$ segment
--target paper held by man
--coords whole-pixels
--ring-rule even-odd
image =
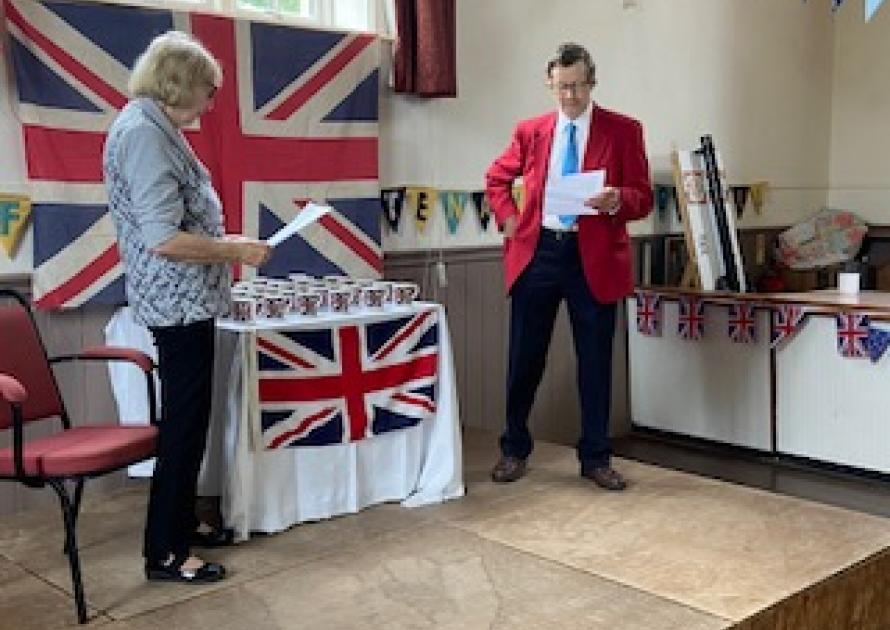
[[[332,210],[330,206],[316,204],[312,202],[308,202],[298,213],[292,220],[272,235],[265,241],[274,248],[291,237]]]
[[[600,211],[587,206],[583,203],[603,190],[605,181],[605,169],[596,170],[561,176],[549,181],[545,187],[544,212],[549,215],[598,215]]]

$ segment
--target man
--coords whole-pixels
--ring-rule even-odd
[[[543,370],[556,314],[561,300],[567,301],[577,359],[582,431],[577,447],[581,475],[607,490],[624,490],[627,482],[611,466],[608,432],[610,408],[612,341],[614,336],[616,303],[633,289],[630,241],[625,226],[627,222],[645,217],[652,209],[652,193],[641,125],[637,121],[594,105],[590,95],[595,83],[595,67],[586,48],[566,42],[547,65],[547,81],[560,109],[519,123],[506,150],[492,163],[486,174],[486,193],[504,235],[505,281],[511,299],[510,338],[507,389],[506,429],[500,439],[501,457],[490,474],[495,482],[510,482],[521,478],[534,445],[526,423]],[[559,215],[546,212],[545,189],[563,175],[605,169],[605,187],[583,203],[596,215]],[[525,190],[524,208],[518,209],[512,197],[513,181],[522,176]]]

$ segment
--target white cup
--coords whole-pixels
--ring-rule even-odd
[[[235,321],[249,323],[255,321],[259,315],[258,310],[258,300],[252,297],[240,296],[233,299],[232,313],[232,317]]]
[[[843,294],[854,295],[859,293],[860,285],[860,274],[856,272],[840,272],[838,275],[838,291]]]
[[[352,289],[332,289],[329,294],[329,307],[331,312],[336,313],[344,313],[348,312],[352,299]]]
[[[297,313],[304,316],[316,316],[318,313],[321,297],[318,293],[310,292],[296,294]]]
[[[372,285],[361,288],[361,302],[363,307],[373,309],[382,309],[386,302],[386,291],[384,287]]]
[[[419,288],[417,284],[408,282],[395,282],[392,284],[393,292],[393,300],[396,304],[403,305],[410,305],[419,293]]]

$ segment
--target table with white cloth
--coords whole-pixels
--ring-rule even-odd
[[[392,306],[382,310],[341,314],[323,313],[316,317],[293,317],[283,320],[259,319],[256,323],[218,322],[214,401],[207,451],[198,494],[220,497],[223,522],[235,529],[237,538],[246,539],[251,531],[278,532],[295,524],[358,511],[373,504],[397,500],[408,508],[460,497],[464,493],[458,405],[450,339],[444,307],[430,303],[416,303],[410,306]],[[259,371],[257,341],[267,331],[308,333],[325,335],[331,331],[353,329],[355,338],[365,344],[362,353],[369,355],[369,326],[392,323],[393,334],[405,336],[410,333],[398,329],[425,314],[437,319],[437,351],[435,355],[435,400],[425,417],[415,425],[374,434],[369,426],[367,436],[346,436],[342,443],[270,448],[260,433],[261,405],[257,399]],[[341,366],[343,373],[327,376],[327,390],[341,386],[348,368]],[[346,434],[350,431],[346,408],[350,403],[343,392],[339,405]],[[410,392],[393,393],[392,383],[380,383],[392,397],[410,400]],[[339,356],[327,368],[316,365],[315,370],[337,370],[346,360]],[[289,340],[285,335],[283,354],[299,355],[299,350],[285,346]],[[319,392],[319,398],[336,399],[337,391]],[[303,401],[309,414],[319,406],[316,401]],[[332,355],[346,352],[333,341]],[[368,412],[376,401],[369,398],[364,402]],[[360,373],[374,366],[353,366]],[[396,338],[389,349],[394,349],[400,341]],[[299,364],[300,356],[289,356]]]

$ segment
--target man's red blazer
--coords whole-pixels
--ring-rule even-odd
[[[581,168],[585,171],[606,169],[606,185],[620,189],[620,207],[616,215],[580,216],[578,222],[578,241],[585,277],[595,299],[601,303],[612,303],[631,293],[633,289],[631,250],[626,222],[646,217],[652,210],[653,196],[641,125],[636,120],[594,105],[587,145]],[[517,230],[514,238],[504,240],[505,283],[508,291],[531,260],[537,245],[541,227],[544,189],[547,178],[554,130],[557,119],[557,112],[547,114],[520,122],[515,129],[509,146],[492,164],[486,173],[486,194],[499,225],[503,225],[507,217],[517,215]],[[523,177],[524,193],[524,206],[520,212],[512,196],[513,181],[519,177]]]

